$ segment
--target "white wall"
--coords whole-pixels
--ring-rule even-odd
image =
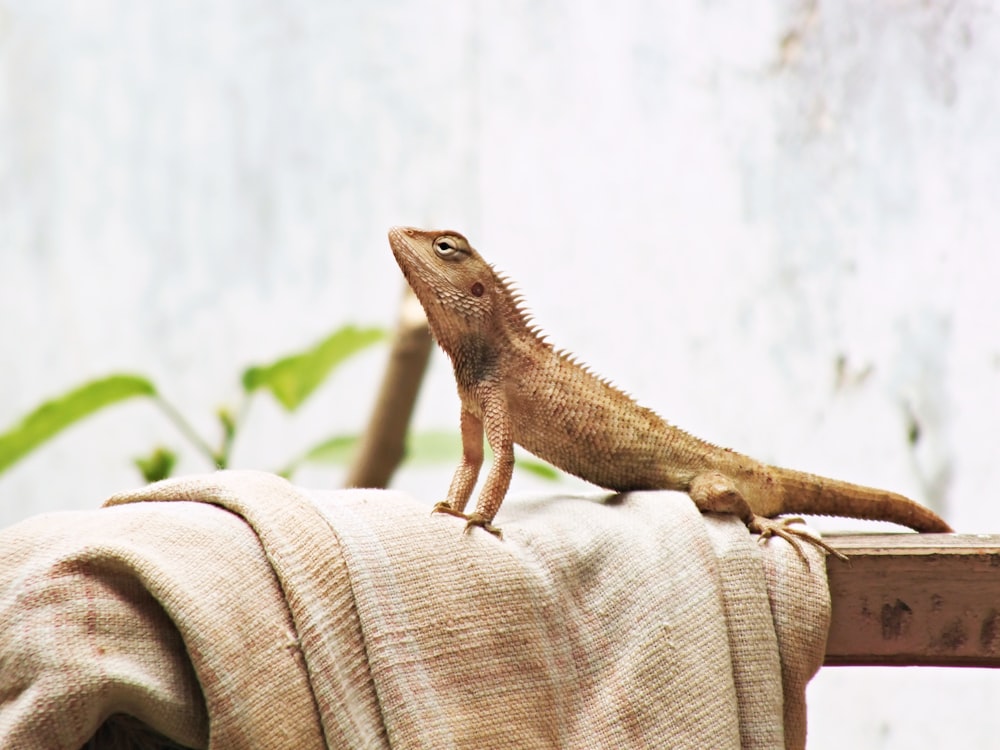
[[[903,491],[941,510],[962,531],[999,531],[997,426],[1000,422],[1000,221],[995,217],[1000,189],[1000,21],[990,4],[895,2],[673,2],[325,2],[0,1],[0,322],[0,427],[84,379],[119,370],[147,372],[202,432],[212,433],[214,407],[236,400],[240,369],[306,345],[343,322],[391,325],[402,282],[384,239],[390,224],[447,225],[465,232],[485,255],[516,278],[550,336],[684,428],[770,461]],[[812,686],[812,747],[984,746],[1000,727],[983,703],[1000,695],[991,673],[827,669]],[[146,403],[120,406],[76,428],[0,478],[0,523],[52,508],[94,507],[109,493],[138,482],[127,460],[161,442],[182,446],[174,428]],[[363,425],[384,350],[357,361],[292,420],[263,398],[254,402],[235,464],[274,469],[298,447]],[[418,427],[449,428],[458,410],[447,364],[438,356],[421,400]],[[447,480],[443,473],[403,472],[396,485],[431,498]],[[335,485],[338,475],[316,469],[299,477],[306,484]],[[189,450],[183,471],[207,469]]]

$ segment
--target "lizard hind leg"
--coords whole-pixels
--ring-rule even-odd
[[[700,511],[737,515],[752,533],[760,534],[759,541],[764,544],[768,538],[775,536],[783,539],[789,543],[808,567],[809,562],[801,546],[802,541],[812,544],[828,553],[846,560],[845,556],[803,528],[794,527],[790,524],[803,523],[801,518],[785,518],[773,519],[756,515],[731,478],[720,472],[712,471],[698,475],[691,481],[688,491],[690,496]]]
[[[730,477],[718,471],[709,471],[697,475],[692,479],[688,488],[688,494],[700,511],[736,515],[749,526],[756,517],[749,504]]]

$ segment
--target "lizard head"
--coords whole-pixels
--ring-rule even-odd
[[[472,247],[462,234],[448,230],[425,230],[403,227],[393,227],[388,234],[390,245],[401,270],[425,310],[434,335],[444,348],[466,335],[479,332],[491,325],[498,291],[502,284],[493,269]]]

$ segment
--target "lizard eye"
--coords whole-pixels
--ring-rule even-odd
[[[455,257],[459,251],[457,245],[454,240],[448,237],[440,237],[434,241],[434,249],[438,256],[444,259],[450,259]]]

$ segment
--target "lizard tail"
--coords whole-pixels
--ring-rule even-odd
[[[798,512],[820,515],[830,515],[870,520],[887,521],[899,524],[923,533],[952,532],[951,527],[940,517],[929,509],[899,494],[801,472],[781,469],[779,473],[785,498],[785,512],[792,513]]]

